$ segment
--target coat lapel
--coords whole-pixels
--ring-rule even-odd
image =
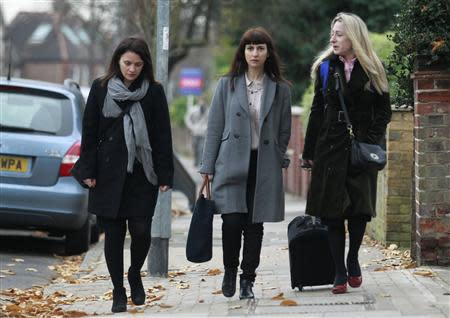
[[[242,75],[236,78],[235,86],[235,89],[239,103],[242,109],[248,114],[249,110],[247,92],[246,82],[245,79],[245,75]]]
[[[276,89],[276,82],[272,81],[267,75],[264,78],[264,91],[261,102],[259,131],[261,128],[265,118],[268,114],[270,110],[274,100]]]

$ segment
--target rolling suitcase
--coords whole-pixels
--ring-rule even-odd
[[[329,246],[327,227],[320,222],[320,219],[309,216],[298,216],[291,221],[288,226],[288,236],[291,284],[293,290],[296,286],[301,292],[304,286],[312,286],[333,284],[335,274],[334,265]]]

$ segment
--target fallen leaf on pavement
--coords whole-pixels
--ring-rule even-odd
[[[27,268],[24,270],[31,272],[38,272],[38,270],[34,268]]]
[[[431,271],[427,270],[417,270],[413,272],[414,275],[418,275],[426,277],[432,277],[436,275]]]
[[[299,304],[296,301],[288,299],[284,300],[279,304],[282,306],[296,306]]]
[[[217,295],[218,294],[222,294],[222,290],[216,290],[211,293]]]
[[[13,258],[13,261],[16,262],[24,262],[24,259],[18,258]]]
[[[8,267],[13,267],[17,264],[13,263],[10,263],[5,265]]]
[[[205,300],[202,299],[198,300],[198,303],[204,303],[204,301]]]
[[[209,276],[214,276],[219,275],[223,272],[220,269],[216,268],[214,269],[212,269],[208,270],[206,275]]]
[[[162,303],[158,305],[160,306],[158,307],[165,308],[171,308],[174,306]]]
[[[284,293],[280,293],[275,296],[270,299],[274,300],[281,300],[285,299],[284,297]]]
[[[133,314],[142,313],[144,313],[144,310],[133,308],[134,309],[130,309],[126,312]]]
[[[238,305],[230,307],[230,309],[234,310],[235,309],[239,309],[243,307],[241,305]]]
[[[274,290],[278,288],[276,287],[266,287],[261,289],[265,290]]]
[[[5,270],[0,270],[0,273],[10,275],[16,275],[16,273],[9,269],[3,269]]]
[[[160,300],[165,296],[163,295],[156,295],[158,296],[154,296],[148,299],[148,302],[152,302]]]
[[[179,276],[186,275],[186,273],[184,272],[179,271],[175,271],[173,272],[168,272],[168,277],[173,278]]]

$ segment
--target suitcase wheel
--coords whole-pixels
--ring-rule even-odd
[[[303,289],[303,286],[301,285],[299,285],[298,288],[301,293]]]

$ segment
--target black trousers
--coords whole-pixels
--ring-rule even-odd
[[[236,269],[239,265],[239,256],[241,247],[242,237],[244,242],[243,247],[243,255],[241,265],[242,273],[240,278],[254,281],[256,276],[256,270],[260,262],[260,257],[263,235],[263,223],[253,223],[252,220],[256,182],[257,160],[258,153],[255,149],[251,151],[249,170],[247,182],[246,197],[248,213],[240,213],[222,214],[222,235],[223,261],[225,269]]]
[[[131,238],[130,250],[131,256],[131,264],[129,271],[136,273],[140,271],[142,267],[149,250],[151,241],[151,225],[153,213],[146,216],[135,216],[124,218],[111,219],[109,218],[99,217],[99,222],[105,231],[105,238],[104,249],[107,266],[113,285],[115,289],[123,287],[124,258],[123,254],[127,223]]]

